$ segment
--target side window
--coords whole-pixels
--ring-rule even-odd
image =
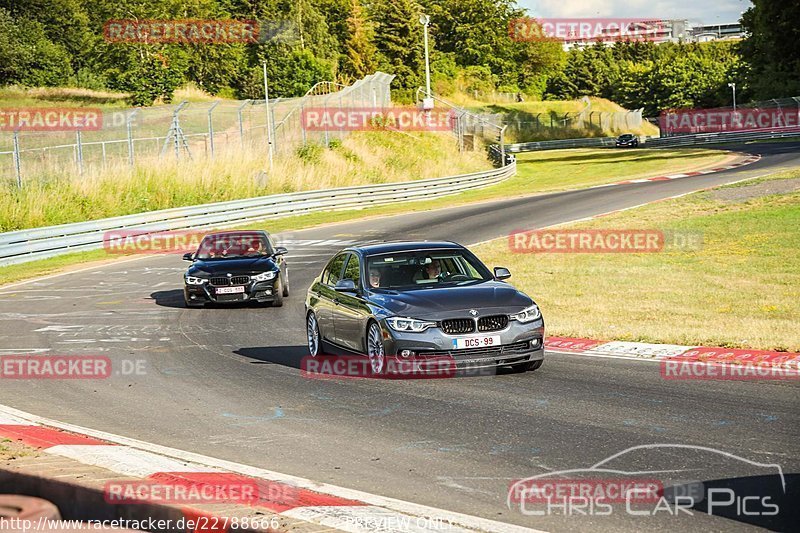
[[[340,254],[330,261],[323,274],[322,283],[329,285],[335,285],[341,278],[341,274],[347,254]]]
[[[355,283],[356,287],[360,287],[360,264],[358,256],[354,254],[350,254],[345,270],[343,277],[343,279],[352,279]]]

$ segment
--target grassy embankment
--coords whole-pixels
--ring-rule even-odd
[[[658,135],[658,128],[648,122],[643,120],[640,126],[625,125],[624,120],[601,122],[600,113],[618,113],[628,111],[607,99],[589,97],[590,105],[588,111],[594,112],[590,120],[588,113],[582,123],[575,122],[574,117],[586,108],[586,104],[583,100],[561,101],[527,101],[519,103],[498,103],[486,104],[462,95],[458,103],[476,112],[502,114],[508,127],[506,137],[508,143],[557,139],[614,136],[624,133],[632,133],[638,135]],[[564,115],[569,112],[569,119],[565,127],[564,123]],[[538,117],[539,126],[535,125]]]
[[[506,238],[479,246],[477,252],[489,264],[507,266],[513,272],[512,283],[533,296],[544,310],[550,335],[602,339],[800,351],[800,220],[800,169],[769,177],[699,193],[564,227],[571,229],[652,229],[701,233],[704,241],[699,250],[672,250],[659,253],[623,254],[523,254],[511,252]]]

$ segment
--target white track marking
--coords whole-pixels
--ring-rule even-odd
[[[90,266],[85,268],[56,273],[23,281],[0,286],[0,294],[5,294],[7,289],[31,283],[38,282],[66,275],[104,268],[110,266],[116,266],[120,264],[152,257],[151,255],[144,255],[131,258],[112,262],[107,264]]]
[[[107,469],[119,474],[143,478],[159,472],[219,472],[219,469],[211,468],[204,468],[157,454],[124,446],[110,445],[57,445],[45,450],[46,453],[70,458],[83,463]]]

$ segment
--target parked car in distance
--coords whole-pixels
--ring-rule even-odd
[[[622,134],[617,138],[615,142],[615,146],[619,148],[624,147],[638,147],[639,143],[639,138],[632,134]]]
[[[201,307],[207,303],[220,303],[224,304],[254,301],[278,307],[282,306],[284,298],[289,295],[288,267],[284,257],[288,252],[284,247],[277,246],[272,236],[265,231],[229,231],[208,234],[204,237],[196,252],[184,254],[183,259],[192,262],[184,275],[184,299],[187,307]]]

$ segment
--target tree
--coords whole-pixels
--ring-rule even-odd
[[[61,46],[49,40],[44,27],[41,23],[23,18],[16,21],[6,9],[0,8],[0,85],[17,84],[29,86],[54,86],[67,84],[73,72],[69,53]]]
[[[783,0],[753,0],[754,5],[743,14],[741,22],[748,35],[741,43],[740,51],[744,60],[748,64],[747,82],[755,98],[764,99],[796,96],[800,95],[800,3]]]
[[[376,46],[381,55],[379,59],[379,67],[397,76],[396,81],[400,88],[410,90],[420,86],[424,69],[424,56],[423,29],[419,21],[419,17],[422,11],[419,5],[413,0],[377,0],[372,7],[373,11],[372,15],[377,24],[376,33]]]
[[[344,80],[358,79],[374,72],[377,64],[376,57],[377,50],[373,41],[374,37],[374,30],[358,0],[350,0],[350,13],[346,20],[345,50],[341,61],[340,72]]]

